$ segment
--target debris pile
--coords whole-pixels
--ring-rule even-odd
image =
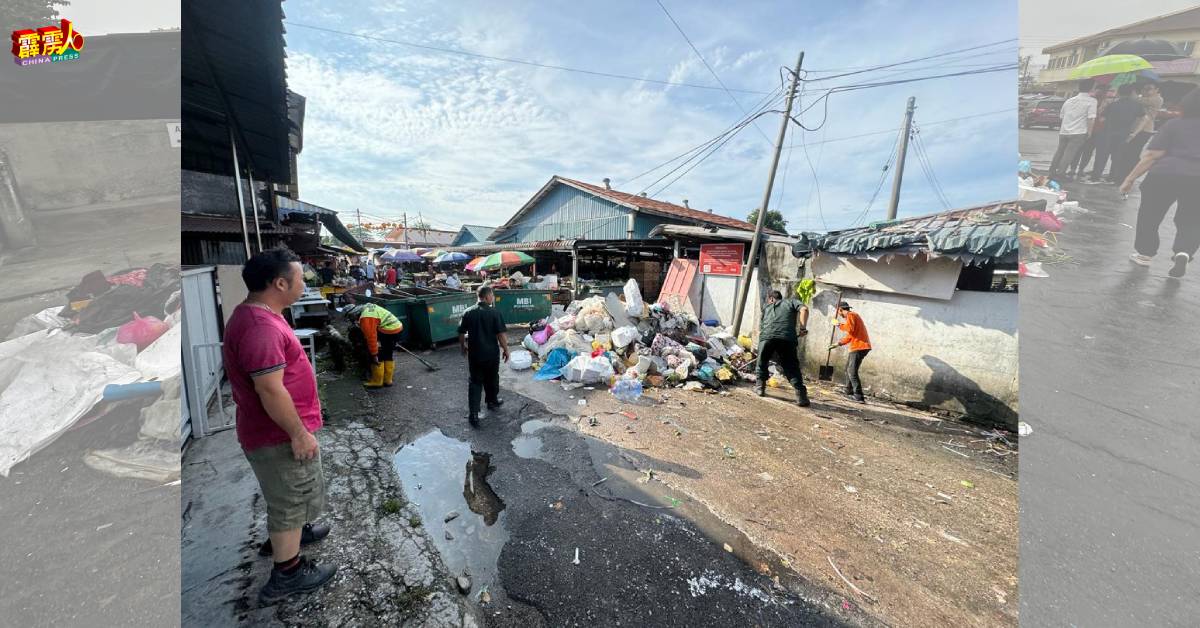
[[[561,315],[534,324],[521,343],[536,357],[534,380],[562,379],[573,384],[605,384],[623,401],[636,401],[644,387],[686,386],[692,389],[721,390],[723,386],[743,379],[742,371],[749,368],[754,360],[748,337],[737,338],[724,328],[704,325],[689,313],[672,311],[665,303],[648,304],[643,301],[636,280],[630,279],[623,289],[623,299],[616,295],[596,296],[572,302]]]
[[[1018,164],[1018,179],[1020,218],[1020,229],[1018,235],[1020,246],[1019,274],[1023,277],[1049,278],[1044,266],[1072,262],[1072,258],[1061,251],[1057,236],[1064,228],[1062,217],[1069,212],[1082,212],[1087,210],[1080,208],[1078,202],[1067,200],[1068,196],[1058,183],[1047,176],[1033,174],[1029,160],[1023,160]]]

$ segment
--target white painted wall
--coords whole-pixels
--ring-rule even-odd
[[[929,260],[922,253],[914,258],[893,256],[884,261],[857,259],[818,253],[813,258],[812,269],[815,280],[832,285],[855,289],[863,289],[877,292],[896,293],[929,298],[947,300],[953,297],[962,266],[961,262],[943,257]]]
[[[863,318],[874,347],[865,360],[861,372],[867,395],[964,414],[1016,430],[1018,401],[1018,295],[1011,293],[956,291],[950,300],[937,300],[904,295],[853,290],[841,295]],[[831,315],[837,298],[836,287],[820,284],[812,306],[805,358],[805,372],[812,378],[825,359],[831,326]],[[834,350],[835,382],[845,382],[846,349]]]
[[[699,320],[718,319],[722,327],[732,324],[737,291],[741,281],[740,277],[732,276],[706,275],[698,272],[689,293],[689,304]],[[757,327],[761,308],[758,286],[758,268],[752,276],[747,298],[747,305],[742,324],[742,332],[745,333]]]

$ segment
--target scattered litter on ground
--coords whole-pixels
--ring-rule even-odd
[[[733,549],[731,545],[727,543],[726,543],[724,544],[723,545],[723,549],[727,552],[733,553]]]
[[[1032,433],[1032,429],[1028,423],[1022,421],[1018,423],[1018,432],[1019,436],[1027,436]]]
[[[457,511],[451,511],[445,515],[444,520],[447,523],[459,517],[460,513]]]
[[[577,565],[581,564],[580,563],[580,556],[579,549],[577,546],[575,549],[574,558],[572,562],[572,564]]]
[[[873,602],[875,601],[875,598],[855,585],[848,579],[841,572],[833,561],[831,556],[827,556],[827,560],[835,572],[843,582],[855,592]]]
[[[846,492],[851,493],[853,494],[858,492],[858,489],[856,487],[849,485],[844,485],[844,488]]]

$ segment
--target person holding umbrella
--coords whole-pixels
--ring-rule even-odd
[[[865,398],[859,374],[859,370],[863,360],[870,351],[872,347],[866,327],[859,315],[851,311],[851,306],[843,301],[838,304],[837,318],[845,319],[837,326],[845,334],[841,340],[830,346],[831,350],[847,344],[850,352],[847,365],[847,380],[846,394],[860,403],[865,403]]]
[[[1120,156],[1129,142],[1136,126],[1144,114],[1144,106],[1134,98],[1134,84],[1126,83],[1117,88],[1118,99],[1107,106],[1104,112],[1104,127],[1100,130],[1096,144],[1096,155],[1090,179],[1085,182],[1091,184],[1106,183],[1119,183],[1111,178],[1120,174]],[[1108,180],[1103,176],[1111,156],[1113,164]]]
[[[1134,130],[1118,159],[1114,158],[1114,162],[1119,164],[1119,171],[1113,173],[1112,179],[1116,182],[1123,182],[1138,162],[1143,149],[1155,132],[1155,124],[1157,115],[1163,104],[1163,99],[1157,84],[1150,82],[1140,85],[1139,101],[1143,107],[1144,113],[1136,125]]]
[[[1148,144],[1142,158],[1121,184],[1119,191],[1126,195],[1140,176],[1147,174],[1140,187],[1141,196],[1136,225],[1134,251],[1130,258],[1133,263],[1148,267],[1159,246],[1159,228],[1168,211],[1175,205],[1176,236],[1173,245],[1173,265],[1168,274],[1172,279],[1184,276],[1188,264],[1200,248],[1200,88],[1196,88],[1183,99],[1181,117],[1167,122]]]

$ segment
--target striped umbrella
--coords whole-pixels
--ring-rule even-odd
[[[444,254],[446,252],[439,250],[430,250],[426,252],[419,255],[424,258],[432,260]]]
[[[465,269],[469,271],[474,272],[478,270],[478,265],[482,263],[486,258],[485,256],[480,256],[473,259],[468,263],[466,264]]]
[[[526,265],[534,263],[534,259],[525,253],[518,251],[501,251],[487,256],[476,268],[476,270],[493,270],[499,268],[507,268]]]
[[[1083,79],[1106,75],[1120,74],[1128,72],[1135,72],[1141,70],[1151,69],[1152,65],[1144,59],[1135,55],[1123,54],[1101,56],[1075,67],[1068,76],[1069,80]]]

